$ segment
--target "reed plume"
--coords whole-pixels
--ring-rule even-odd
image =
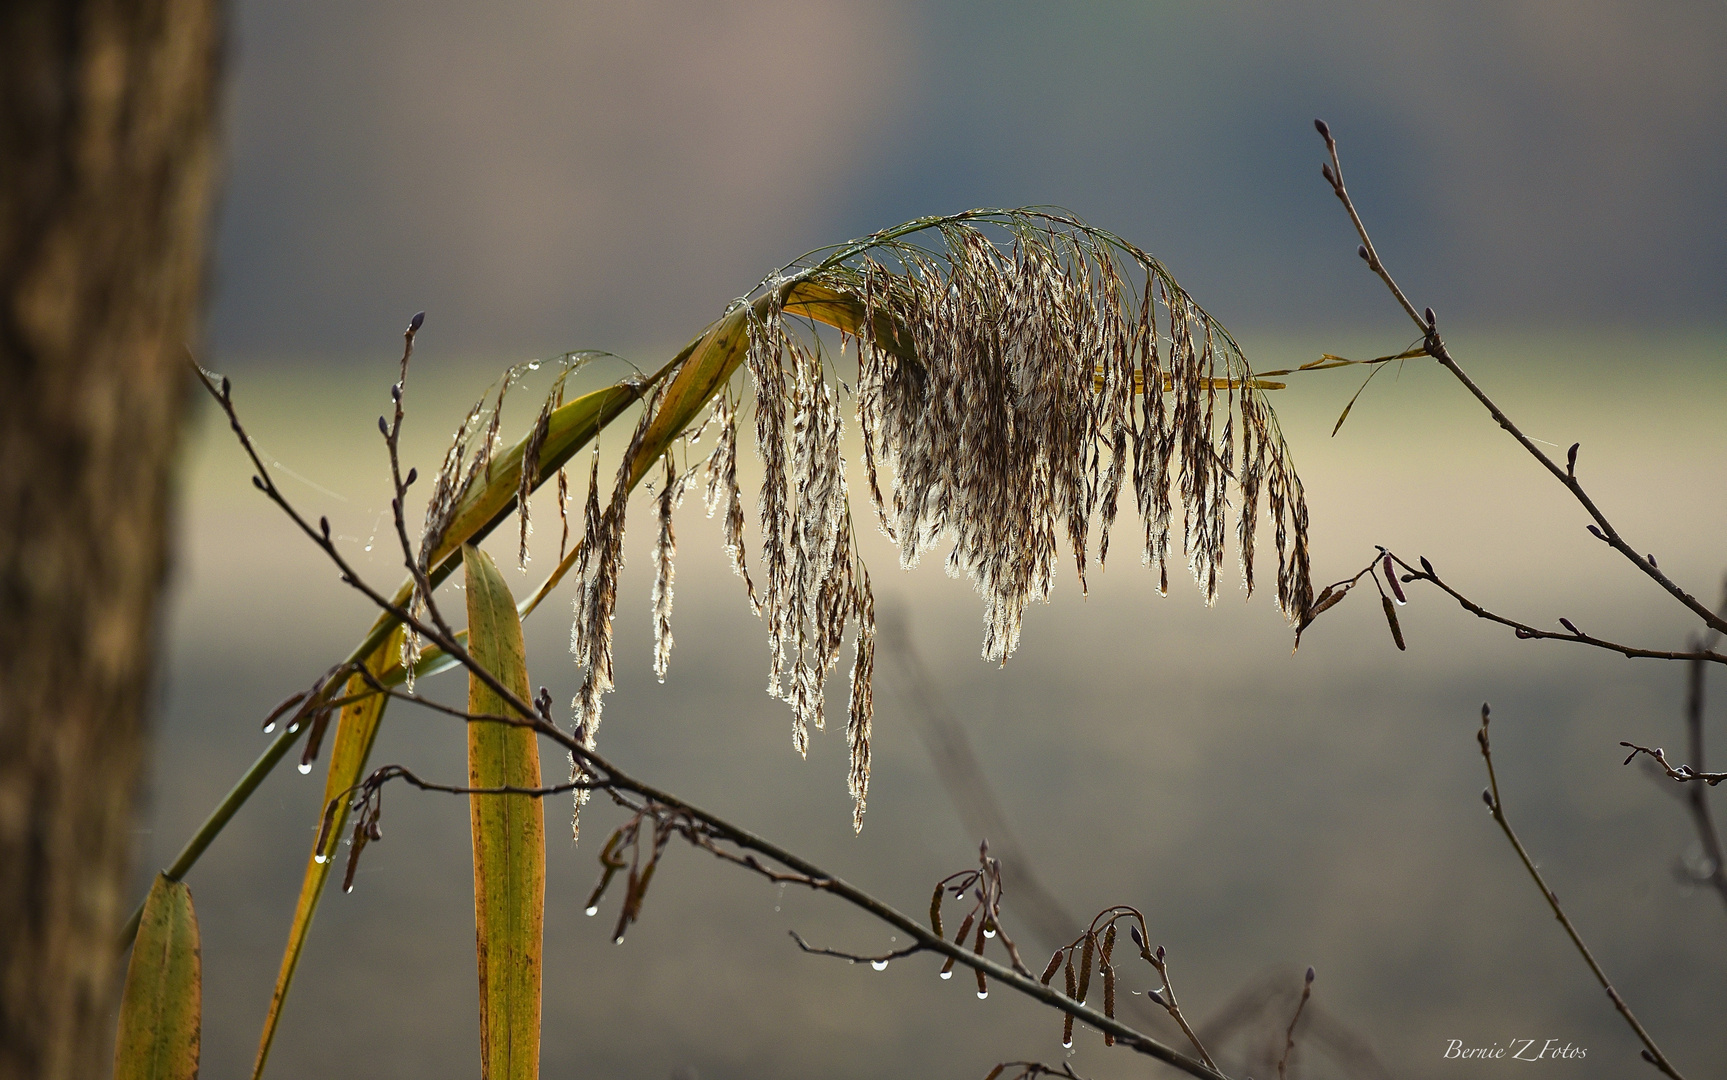
[[[717,433],[704,462],[707,513],[721,513],[728,558],[768,631],[768,691],[791,705],[794,749],[806,754],[810,730],[823,728],[826,680],[849,633],[853,643],[847,728],[854,821],[860,828],[868,788],[874,622],[870,577],[857,549],[843,439],[847,418],[857,420],[872,516],[909,568],[941,548],[947,573],[970,577],[984,599],[982,656],[1002,664],[1018,645],[1026,605],[1050,596],[1064,542],[1084,591],[1095,523],[1098,566],[1108,558],[1120,500],[1128,485],[1143,524],[1141,555],[1167,593],[1171,562],[1183,560],[1209,605],[1218,597],[1231,511],[1244,589],[1251,593],[1261,498],[1273,525],[1279,607],[1295,622],[1312,606],[1305,503],[1300,482],[1264,391],[1282,386],[1256,378],[1233,338],[1146,252],[1063,212],[984,210],[911,222],[804,258],[765,279],[681,354],[676,375],[650,396],[603,509],[593,464],[582,544],[570,554],[579,581],[572,649],[586,674],[573,706],[578,737],[591,742],[611,679],[611,622],[629,491],[664,459],[653,599],[656,673],[663,677],[671,646],[672,511],[693,471],[674,466],[675,443],[705,407]],[[428,539],[486,467],[495,441],[496,405],[487,426],[476,409],[441,472],[427,521]],[[731,385],[744,367],[764,477],[756,500],[761,544],[759,588],[747,562],[736,447],[744,393]],[[847,387],[837,366],[855,349],[855,385]],[[816,329],[818,322],[839,329],[838,358]],[[1177,507],[1181,515],[1179,556],[1173,540]]]

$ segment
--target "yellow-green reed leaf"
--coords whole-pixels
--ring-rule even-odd
[[[1381,366],[1375,366],[1349,401],[1339,417],[1331,434],[1333,438],[1341,428],[1353,409],[1354,405],[1368,385],[1379,372],[1385,369]]]
[[[348,813],[347,798],[351,788],[361,780],[388,698],[380,694],[368,694],[366,684],[357,675],[349,678],[342,695],[358,698],[344,707],[337,725],[319,818],[332,800],[339,800],[324,852],[310,852],[273,995],[263,1029],[253,1072],[254,1080],[263,1073],[282,1012],[307,935],[334,860],[332,856]],[[400,648],[400,632],[389,633],[363,662],[375,675],[383,672],[398,660]]]
[[[1392,361],[1403,360],[1429,355],[1423,345],[1395,354],[1360,360],[1344,358],[1333,354],[1322,354],[1320,359],[1306,363],[1295,369],[1284,369],[1259,373],[1260,377],[1283,376],[1304,372],[1328,370],[1347,366],[1383,364]]]
[[[541,1008],[541,971],[545,892],[544,814],[542,800],[526,794],[470,794],[482,1065],[485,1080],[536,1080],[538,1073]],[[530,697],[523,636],[515,602],[491,557],[471,545],[463,547],[470,648],[473,658],[524,701]],[[469,785],[476,788],[537,788],[541,782],[537,740],[532,728],[498,721],[471,721],[468,725]],[[470,674],[469,711],[475,714],[512,715],[512,710],[495,691]]]
[[[631,485],[636,483],[679,435],[692,423],[720,389],[728,383],[747,353],[751,307],[742,304],[710,328],[667,386],[655,415],[644,433],[641,448],[632,468]]]
[[[198,1074],[201,1020],[201,958],[198,929],[188,886],[158,873],[146,902],[128,967],[119,1020],[114,1073],[116,1080],[191,1080]]]
[[[782,307],[784,313],[813,319],[854,335],[858,334],[863,322],[865,307],[861,300],[812,281],[796,281],[788,287]],[[874,340],[881,348],[903,359],[916,361],[916,352],[910,334],[886,312],[877,310],[873,319]]]

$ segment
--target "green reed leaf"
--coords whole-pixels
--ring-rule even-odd
[[[545,892],[544,809],[540,799],[526,794],[470,794],[482,1062],[482,1076],[490,1080],[534,1080],[538,1074],[541,1008],[541,972]],[[471,545],[463,548],[471,652],[475,660],[524,700],[530,696],[523,635],[514,600],[491,557]],[[537,737],[530,727],[496,721],[468,723],[469,785],[476,788],[535,788],[541,784]],[[479,714],[510,715],[510,706],[478,678],[469,676],[469,712]]]
[[[198,929],[188,886],[158,873],[146,902],[128,968],[121,1005],[114,1073],[116,1080],[191,1080],[198,1074],[201,1020],[201,959]]]

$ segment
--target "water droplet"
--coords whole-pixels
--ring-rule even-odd
[[[989,992],[986,990],[982,991],[979,991],[977,995],[978,999],[981,1000],[988,998]]]
[[[302,775],[309,774],[312,770],[312,764],[309,762],[303,762],[298,765],[298,770]]]
[[[290,734],[296,733],[299,729],[301,725],[297,722],[295,722],[290,724],[286,731]]]
[[[268,734],[273,733],[277,726],[276,721],[271,721],[263,727],[263,733]]]
[[[373,545],[369,541],[364,547],[364,552],[371,552]]]
[[[351,893],[353,890],[353,885],[350,883],[344,883],[344,893]]]
[[[624,936],[620,934],[613,939],[613,943],[616,945],[621,945],[624,940]]]
[[[318,864],[323,864],[329,862],[329,857],[323,853],[314,854],[314,862]]]
[[[953,973],[949,970],[944,970],[939,973],[941,980],[947,980],[951,979]]]
[[[985,929],[984,934],[985,938],[993,939],[996,935],[996,931],[992,929]]]
[[[877,971],[884,971],[888,966],[888,960],[872,960],[871,963],[872,968]]]
[[[599,909],[597,905],[586,907],[585,914],[590,917],[597,915]]]
[[[1065,1048],[1070,1048],[1073,1046],[1073,1042],[1071,1038],[1063,1040],[1061,1045]]]

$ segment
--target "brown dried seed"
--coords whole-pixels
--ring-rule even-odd
[[[1047,987],[1060,967],[1064,956],[1064,950],[1058,949],[1053,955],[1048,965],[1040,977],[1040,982]]]
[[[1076,1000],[1082,1003],[1086,1002],[1094,957],[1095,935],[1088,931],[1085,936],[1081,956],[1078,974],[1078,994]]]
[[[1400,651],[1405,650],[1406,646],[1394,605],[1390,598],[1382,595],[1382,602],[1385,615],[1396,646]]]
[[[1115,968],[1106,965],[1103,969],[1104,991],[1104,1014],[1112,1020],[1115,1016],[1115,989],[1116,985]],[[1104,1032],[1104,1041],[1106,1046],[1111,1046],[1116,1042],[1112,1033]]]

